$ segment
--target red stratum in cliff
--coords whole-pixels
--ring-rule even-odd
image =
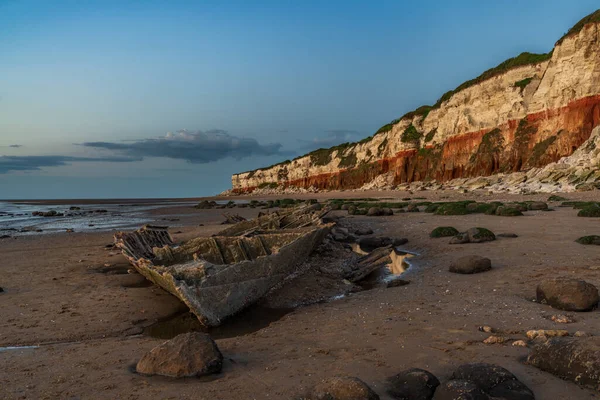
[[[251,192],[259,188],[296,188],[318,190],[373,188],[392,188],[412,182],[427,182],[432,188],[450,182],[465,187],[494,187],[500,190],[568,191],[600,186],[599,163],[588,162],[595,159],[596,127],[600,125],[600,9],[582,20],[557,42],[553,50],[546,54],[523,53],[446,93],[432,106],[423,106],[384,126],[372,136],[356,143],[346,143],[327,149],[320,149],[300,157],[269,167],[232,175],[233,192]]]

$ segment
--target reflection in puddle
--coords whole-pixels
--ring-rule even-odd
[[[383,283],[387,283],[399,278],[402,274],[408,270],[411,266],[409,259],[415,256],[416,254],[394,249],[393,248],[390,253],[390,258],[391,262],[380,268],[368,275],[357,284],[366,290],[381,286]]]
[[[31,349],[35,349],[40,347],[38,346],[9,346],[7,347],[0,347],[0,352],[11,351],[18,350]]]
[[[254,306],[227,320],[221,325],[217,327],[208,328],[201,324],[195,315],[190,312],[181,313],[162,321],[160,321],[144,329],[144,334],[155,338],[164,339],[171,339],[180,334],[191,332],[204,332],[209,333],[213,339],[222,339],[246,335],[263,329],[292,311],[294,309],[275,309],[257,306]]]

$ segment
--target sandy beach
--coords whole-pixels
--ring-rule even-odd
[[[600,329],[599,310],[583,313],[569,313],[576,321],[570,324],[553,323],[551,316],[565,313],[535,302],[536,286],[545,278],[562,276],[579,278],[600,286],[600,256],[596,246],[584,246],[574,241],[581,236],[600,234],[597,218],[577,218],[577,210],[550,202],[551,211],[527,211],[523,217],[503,217],[480,214],[442,216],[425,213],[401,213],[386,217],[350,216],[344,211],[331,212],[341,217],[338,223],[358,227],[370,227],[378,235],[409,239],[402,249],[416,254],[403,278],[411,281],[407,286],[367,290],[338,299],[285,310],[262,311],[216,330],[213,335],[225,359],[222,373],[206,378],[172,379],[135,374],[135,363],[149,350],[165,340],[148,334],[151,326],[187,312],[181,301],[132,272],[125,258],[111,246],[113,232],[81,232],[26,236],[0,240],[0,253],[3,259],[0,277],[2,311],[0,321],[0,399],[292,399],[327,376],[352,375],[364,380],[384,399],[390,399],[385,392],[385,378],[412,367],[427,369],[444,381],[458,365],[468,362],[485,362],[502,365],[533,390],[537,399],[597,399],[597,393],[525,364],[529,348],[511,346],[513,340],[526,339],[525,332],[532,329],[563,329],[596,334]],[[180,219],[170,232],[176,242],[222,230],[222,209],[201,210],[179,205],[166,205],[148,212],[157,223],[176,215]],[[298,198],[344,198],[371,197],[395,199],[422,197],[432,201],[463,200],[492,201],[548,200],[548,195],[490,195],[486,193],[428,192],[352,192],[346,191],[292,196]],[[497,233],[515,233],[517,238],[502,238],[486,243],[449,245],[449,238],[430,239],[429,234],[437,226],[455,226],[460,232],[472,227],[485,227]],[[460,256],[473,254],[491,258],[493,270],[475,275],[449,274],[447,265]],[[489,335],[477,328],[486,325],[503,332],[508,342],[490,345],[482,343]],[[571,200],[598,200],[595,192],[565,194]],[[256,217],[260,209],[236,208],[231,210],[247,218]],[[249,197],[221,199],[238,201]]]

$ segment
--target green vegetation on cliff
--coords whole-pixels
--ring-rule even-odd
[[[600,23],[600,9],[592,13],[582,19],[576,24],[562,37],[556,42],[557,45],[561,44],[567,37],[575,35],[579,33],[587,24],[594,23]]]

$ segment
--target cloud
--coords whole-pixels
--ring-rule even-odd
[[[103,157],[99,158],[83,157],[57,156],[0,156],[0,174],[4,174],[13,171],[28,171],[39,170],[43,167],[52,167],[68,165],[74,162],[128,162],[141,161],[141,158],[125,157]]]
[[[192,132],[185,130],[181,130],[174,133],[169,132],[166,136],[154,139],[147,139],[130,142],[90,142],[82,143],[83,146],[108,150],[132,157],[163,157],[183,160],[197,164],[207,163],[230,157],[238,160],[249,156],[260,156],[283,155],[287,153],[281,151],[282,145],[278,143],[262,145],[252,138],[242,138],[230,135],[224,130],[199,131]]]
[[[297,139],[301,142],[304,143],[303,147],[312,149],[321,148],[326,148],[338,145],[342,143],[347,142],[355,141],[360,136],[359,132],[352,130],[337,129],[335,130],[331,130],[325,131],[326,136],[322,137],[318,137],[311,140],[307,140]]]

